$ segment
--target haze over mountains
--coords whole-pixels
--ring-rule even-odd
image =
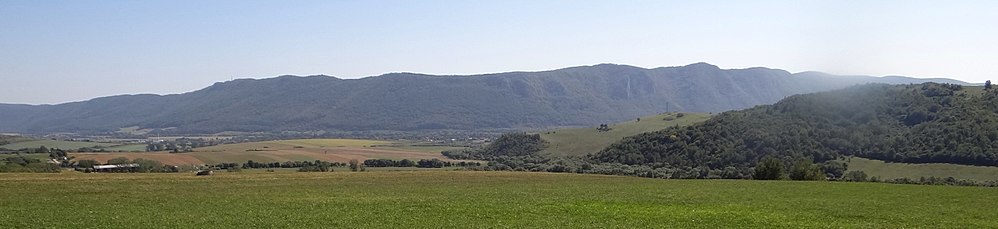
[[[51,132],[105,132],[127,127],[162,129],[171,133],[214,133],[226,131],[341,130],[399,130],[533,128],[560,126],[580,126],[614,122],[667,111],[702,112],[719,112],[773,103],[790,95],[836,89],[858,84],[871,83],[901,84],[931,82],[966,84],[960,81],[945,79],[921,79],[901,77],[837,76],[814,72],[792,74],[784,70],[764,68],[722,69],[704,62],[685,66],[648,69],[624,65],[604,64],[538,72],[515,72],[462,76],[442,76],[408,73],[394,73],[358,79],[342,79],[326,76],[286,76],[264,79],[242,79],[215,84],[201,90],[175,95],[123,95],[55,105],[32,105],[0,104],[0,132],[42,133]]]

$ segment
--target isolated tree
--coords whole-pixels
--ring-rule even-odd
[[[68,156],[64,150],[58,149],[50,149],[49,152],[49,158],[61,160],[63,157],[67,157]]]
[[[356,172],[358,171],[362,171],[363,167],[363,166],[357,159],[353,159],[349,161],[349,166],[351,170],[352,171]]]
[[[782,161],[776,158],[771,156],[767,156],[758,162],[755,168],[755,173],[753,178],[759,180],[775,180],[779,179],[783,176],[784,170]]]
[[[49,153],[50,151],[47,147],[43,146],[41,146],[34,151],[37,153]]]

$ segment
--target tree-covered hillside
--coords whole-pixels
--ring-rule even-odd
[[[745,110],[722,113],[701,124],[685,127],[675,128],[629,137],[591,156],[594,160],[613,163],[655,165],[674,167],[706,167],[717,169],[729,166],[752,167],[763,157],[773,156],[789,163],[806,158],[818,162],[829,161],[845,154],[894,162],[926,163],[933,162],[975,165],[998,165],[998,90],[947,84],[926,83],[919,85],[895,85],[873,84],[852,87],[840,90],[789,97],[773,105],[764,105]]]

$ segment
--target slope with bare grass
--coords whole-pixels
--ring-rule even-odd
[[[675,126],[685,126],[705,121],[710,118],[710,115],[705,113],[667,113],[651,116],[643,117],[625,122],[609,125],[610,129],[607,131],[598,131],[596,127],[586,128],[573,128],[548,131],[541,133],[541,137],[548,142],[548,146],[542,153],[557,157],[572,156],[580,156],[595,153],[626,137],[644,133],[656,131]]]

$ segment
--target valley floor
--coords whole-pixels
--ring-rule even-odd
[[[727,180],[671,180],[591,175],[516,172],[406,171],[345,172],[338,170],[330,173],[264,172],[252,171],[221,173],[208,177],[198,177],[188,174],[87,174],[71,172],[56,174],[0,174],[0,228],[60,227],[143,228],[256,228],[265,227],[296,228],[300,227],[353,228],[415,227],[419,228],[488,227],[592,228],[679,227],[729,228],[734,227],[800,227],[969,228],[998,227],[998,188],[931,186],[866,183]]]
[[[401,142],[347,139],[298,139],[294,140],[282,140],[219,145],[194,149],[194,152],[178,153],[170,153],[165,151],[155,152],[111,152],[89,153],[74,153],[70,154],[78,161],[90,159],[103,163],[112,158],[123,157],[133,160],[140,158],[154,160],[170,165],[196,165],[226,163],[243,163],[249,160],[261,162],[312,161],[317,160],[341,162],[345,163],[353,159],[361,160],[370,159],[410,159],[414,160],[425,159],[446,159],[439,152],[446,150],[459,150],[465,147],[431,146],[422,146]]]

